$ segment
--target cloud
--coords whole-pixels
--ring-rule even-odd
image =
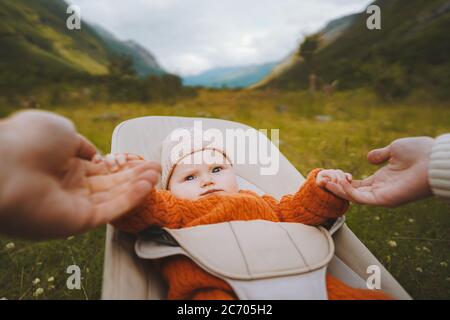
[[[153,53],[162,67],[171,72],[186,75],[202,72],[210,68],[270,62],[280,60],[296,48],[303,35],[316,31],[325,25],[327,21],[348,14],[361,11],[372,1],[364,0],[231,0],[224,1],[190,0],[69,0],[69,2],[80,6],[83,18],[101,25],[122,39],[134,39]]]

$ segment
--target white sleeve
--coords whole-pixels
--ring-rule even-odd
[[[450,134],[446,134],[440,136],[436,138],[432,150],[428,171],[428,177],[431,188],[434,194],[441,197],[446,198],[450,200]]]

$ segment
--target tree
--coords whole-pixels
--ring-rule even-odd
[[[303,58],[305,68],[309,74],[309,89],[311,92],[315,92],[317,88],[317,77],[315,73],[315,56],[320,44],[320,35],[317,34],[305,37],[305,40],[301,44],[298,52],[299,56]]]
[[[301,44],[298,52],[299,56],[303,58],[305,64],[311,72],[314,72],[315,66],[315,56],[320,44],[320,35],[316,34],[315,35],[307,36],[303,42]]]

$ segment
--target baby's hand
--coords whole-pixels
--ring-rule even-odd
[[[138,163],[139,163],[145,159],[140,156],[132,154],[126,153],[117,153],[113,154],[109,154],[105,156],[96,155],[93,159],[93,162],[96,163],[104,162],[109,172],[116,172],[128,167],[132,167]]]
[[[343,188],[342,185],[343,182],[347,181],[351,183],[352,179],[352,175],[350,173],[346,173],[341,170],[328,169],[330,170],[323,170],[318,173],[316,177],[316,181],[317,185],[328,190],[333,193],[337,196],[344,198],[346,198],[346,193]]]

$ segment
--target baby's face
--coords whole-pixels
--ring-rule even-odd
[[[189,164],[181,163],[177,164],[171,176],[168,188],[176,198],[184,199],[195,200],[213,195],[234,194],[238,193],[239,189],[236,176],[232,167],[221,152],[214,151],[206,160],[199,164]]]

